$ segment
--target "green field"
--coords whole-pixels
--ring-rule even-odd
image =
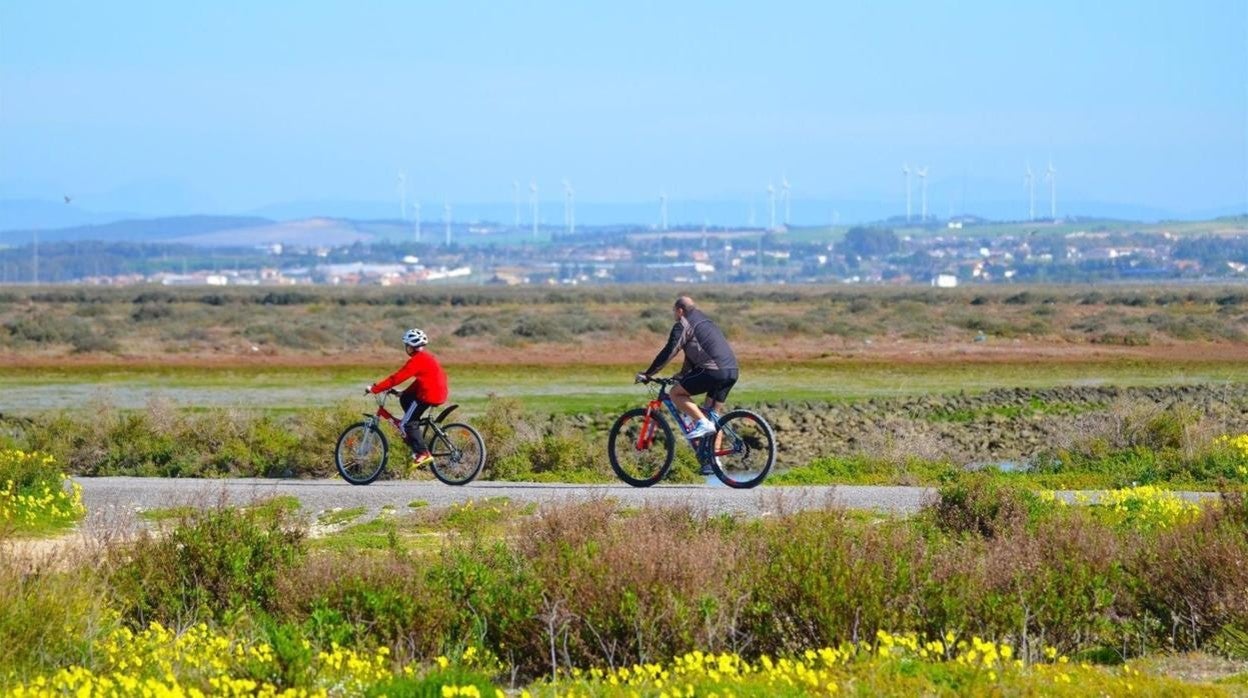
[[[0,368],[1,411],[11,415],[83,408],[100,401],[122,409],[141,409],[154,400],[169,401],[181,408],[231,407],[283,411],[326,406],[357,398],[363,406],[362,387],[385,376],[398,366],[283,368],[100,367]],[[742,406],[783,400],[848,401],[857,399],[960,392],[975,393],[997,388],[1112,385],[1123,386],[1248,383],[1248,365],[1233,362],[1115,361],[1024,363],[948,363],[910,364],[859,362],[809,362],[746,367],[732,400]],[[632,384],[632,374],[642,366],[449,366],[453,399],[470,414],[479,414],[492,395],[519,398],[532,413],[610,412],[646,400],[647,389]]]

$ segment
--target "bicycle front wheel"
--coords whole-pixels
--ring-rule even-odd
[[[482,437],[473,427],[459,422],[440,426],[441,433],[433,432],[429,441],[433,458],[431,469],[434,475],[442,482],[449,485],[463,485],[473,480],[482,469],[486,456],[485,446]]]
[[[721,418],[714,438],[714,450],[711,465],[716,476],[726,485],[733,488],[744,489],[755,487],[763,481],[774,464],[776,453],[775,437],[770,425],[758,414],[743,409],[727,413]]]
[[[337,442],[335,452],[335,460],[338,471],[344,480],[354,485],[366,485],[377,479],[384,468],[388,452],[388,444],[384,435],[375,425],[363,422],[352,425],[342,432]]]
[[[675,447],[672,429],[659,414],[648,414],[647,408],[637,408],[624,413],[618,418],[611,428],[608,441],[608,451],[611,467],[620,479],[633,487],[648,487],[660,481],[667,473],[672,464]]]

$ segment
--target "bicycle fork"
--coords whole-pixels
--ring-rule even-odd
[[[653,442],[655,432],[657,428],[656,420],[654,416],[656,407],[652,402],[648,407],[640,430],[635,445],[635,450],[640,451],[648,449]]]
[[[371,448],[373,438],[378,431],[377,421],[374,416],[370,416],[365,422],[366,426],[364,434],[355,448],[355,456],[362,457],[368,453]]]

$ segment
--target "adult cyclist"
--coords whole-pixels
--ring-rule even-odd
[[[706,394],[704,407],[722,413],[722,407],[739,376],[739,367],[734,353],[722,332],[709,317],[696,308],[694,301],[688,296],[681,296],[674,302],[673,311],[675,321],[666,344],[657,355],[648,369],[636,375],[637,382],[648,381],[670,361],[679,350],[684,352],[683,365],[669,394],[674,404],[696,422],[688,438],[700,438],[715,432],[716,427],[695,402],[692,396]],[[711,474],[709,466],[703,465],[702,474]]]
[[[444,403],[448,397],[448,383],[447,376],[434,355],[425,349],[428,342],[427,334],[419,328],[412,328],[403,335],[404,348],[409,358],[400,369],[388,377],[369,386],[365,394],[378,394],[410,379],[414,380],[400,395],[400,403],[404,411],[401,425],[413,452],[412,461],[413,466],[420,466],[430,463],[433,459],[417,425],[420,419],[429,408]]]

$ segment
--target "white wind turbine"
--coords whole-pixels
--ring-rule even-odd
[[[565,227],[569,236],[573,235],[575,230],[574,198],[575,192],[568,180],[564,178],[563,182],[565,198]]]
[[[659,196],[660,229],[665,232],[668,228],[667,196],[665,192],[661,192]]]
[[[1028,161],[1026,168],[1024,178],[1025,183],[1028,189],[1029,197],[1029,221],[1035,221],[1034,188],[1034,174]]]
[[[791,187],[786,175],[782,175],[782,195],[784,203],[784,223],[787,229],[791,220]]]
[[[400,199],[400,208],[401,220],[406,220],[406,215],[407,211],[406,206],[406,175],[404,171],[399,171],[397,177],[397,187],[399,191]]]
[[[1056,212],[1056,170],[1050,160],[1046,173],[1045,178],[1050,184],[1051,206],[1051,220],[1057,221]]]
[[[921,179],[921,221],[926,224],[927,210],[927,185],[928,167],[916,168],[915,174]]]
[[[520,226],[520,185],[518,180],[513,180],[513,193],[514,215],[513,228],[518,230]]]
[[[445,241],[445,245],[449,247],[451,243],[452,213],[452,208],[450,203],[447,200],[444,204]]]
[[[538,190],[538,186],[534,178],[530,183],[529,187],[530,193],[531,212],[532,218],[532,234],[533,240],[535,243],[538,237],[539,215]]]
[[[769,200],[769,209],[770,213],[769,220],[769,230],[774,230],[776,227],[776,203],[775,198],[776,190],[772,183],[769,182],[767,189]]]
[[[420,243],[421,237],[421,205],[418,200],[413,203],[414,213],[414,219],[415,241]]]
[[[905,180],[906,198],[906,221],[908,224],[911,220],[911,212],[912,208],[911,201],[911,171],[907,163],[903,163],[902,172]]]

